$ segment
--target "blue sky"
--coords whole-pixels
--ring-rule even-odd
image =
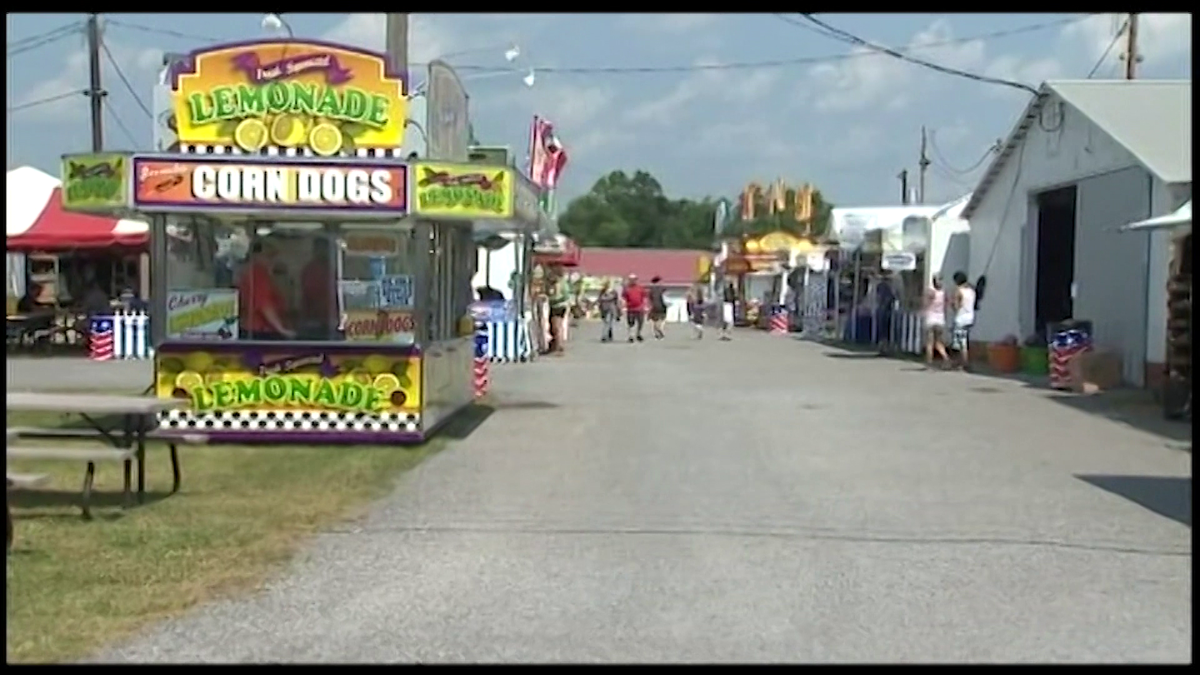
[[[411,63],[471,50],[451,63],[505,68],[504,44],[515,41],[522,53],[509,74],[464,74],[477,135],[485,142],[509,145],[523,154],[532,114],[551,118],[571,157],[560,187],[566,199],[586,191],[599,176],[613,169],[649,169],[673,196],[733,195],[748,181],[812,182],[838,205],[883,205],[898,202],[898,171],[916,168],[921,125],[933,130],[934,148],[927,186],[928,202],[946,201],[970,189],[982,168],[966,172],[995,140],[1006,136],[1029,96],[1019,91],[944,75],[880,54],[853,54],[852,48],[767,14],[625,14],[451,15],[415,14],[411,24]],[[1120,25],[1115,15],[1100,15],[1006,37],[965,39],[1083,15],[1023,14],[822,14],[819,18],[859,36],[950,67],[1036,85],[1047,79],[1083,79],[1093,70]],[[8,14],[7,138],[9,168],[26,164],[54,173],[61,154],[89,149],[88,101],[81,95],[16,110],[11,109],[87,86],[86,52],[82,33],[34,48],[21,41],[85,18],[82,14]],[[106,14],[105,42],[133,89],[148,106],[162,51],[189,51],[213,42],[264,37],[260,14],[208,14]],[[1142,14],[1140,77],[1191,79],[1191,29],[1188,15]],[[147,149],[153,124],[108,62],[102,72],[111,110],[105,120],[108,148]],[[296,35],[383,49],[382,14],[285,14]],[[554,72],[554,68],[676,68],[676,72]],[[1119,46],[1094,71],[1097,78],[1120,76]],[[806,59],[810,62],[771,67],[696,69],[692,67]],[[537,72],[535,86],[527,89],[521,79],[530,66]]]

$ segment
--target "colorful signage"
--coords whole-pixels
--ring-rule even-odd
[[[344,234],[342,241],[343,245],[342,249],[344,254],[348,256],[381,257],[391,257],[400,254],[400,242],[398,237],[386,232],[377,232],[357,231]]]
[[[167,297],[167,322],[166,337],[173,339],[194,339],[229,340],[238,338],[238,292],[234,289],[207,289],[203,290],[169,291]]]
[[[402,145],[407,111],[404,81],[387,73],[385,56],[371,52],[317,42],[295,41],[268,41],[221,46],[196,52],[190,56],[190,69],[185,65],[174,73],[173,109],[177,136],[181,144],[236,146],[251,153],[269,146],[307,148],[324,157],[359,148],[397,148]]]
[[[343,328],[346,341],[357,342],[372,342],[405,345],[412,345],[415,341],[415,320],[411,312],[381,309],[377,310],[348,310],[343,316]]]
[[[420,215],[432,218],[447,218],[473,220],[496,219],[510,219],[513,214],[513,176],[511,168],[461,164],[420,163],[414,169],[414,211]]]
[[[86,155],[65,155],[62,160],[62,204],[66,210],[95,210],[102,211],[127,207],[129,199],[129,157],[119,154],[90,154]]]
[[[409,275],[386,275],[379,278],[380,307],[386,309],[411,309],[413,305],[414,286],[413,277]]]
[[[199,159],[177,158],[169,160],[135,157],[133,161],[133,202],[135,207],[147,210],[244,210],[283,209],[305,211],[368,211],[392,217],[407,210],[407,178],[405,166],[378,162],[265,162],[210,158]]]
[[[156,391],[159,398],[188,399],[191,412],[200,413],[242,410],[261,411],[326,411],[374,414],[412,411],[420,408],[420,363],[417,357],[375,354],[367,356],[318,352],[261,353],[250,349],[242,354],[199,351],[182,354],[173,353],[156,355]]]

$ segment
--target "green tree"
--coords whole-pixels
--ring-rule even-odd
[[[717,199],[709,197],[699,200],[667,198],[660,183],[648,172],[638,170],[631,175],[619,170],[599,178],[587,194],[571,200],[559,218],[559,229],[581,246],[695,249],[710,249],[714,244],[714,221]],[[767,216],[764,203],[755,211],[764,215],[751,221],[735,221],[726,229],[729,234],[764,234],[771,231],[782,230],[799,235],[808,232],[819,237],[829,231],[831,204],[826,203],[819,192],[814,192],[812,223],[797,223],[792,211]]]

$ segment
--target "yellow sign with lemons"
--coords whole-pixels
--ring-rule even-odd
[[[418,357],[395,354],[344,354],[321,352],[264,354],[245,352],[215,352],[195,351],[156,353],[156,393],[159,398],[184,399],[190,402],[189,410],[194,413],[240,411],[320,411],[375,414],[420,411],[421,367]]]
[[[372,52],[316,42],[290,41],[266,41],[214,47],[196,52],[173,75],[173,114],[178,141],[186,145],[234,145],[249,153],[257,152],[268,146],[309,149],[318,156],[332,156],[362,148],[399,148],[403,141],[407,108],[404,80],[389,73],[385,57]]]

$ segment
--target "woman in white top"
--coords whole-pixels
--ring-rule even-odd
[[[961,270],[952,275],[956,288],[952,306],[954,313],[954,323],[951,344],[951,348],[957,352],[957,365],[966,371],[969,365],[969,354],[968,350],[970,330],[975,321],[975,310],[977,295],[975,288],[969,283],[966,275]]]
[[[925,347],[926,365],[932,368],[935,352],[945,364],[949,360],[944,341],[946,322],[946,299],[940,276],[933,276],[931,288],[926,291],[923,313],[926,334],[925,339]]]

